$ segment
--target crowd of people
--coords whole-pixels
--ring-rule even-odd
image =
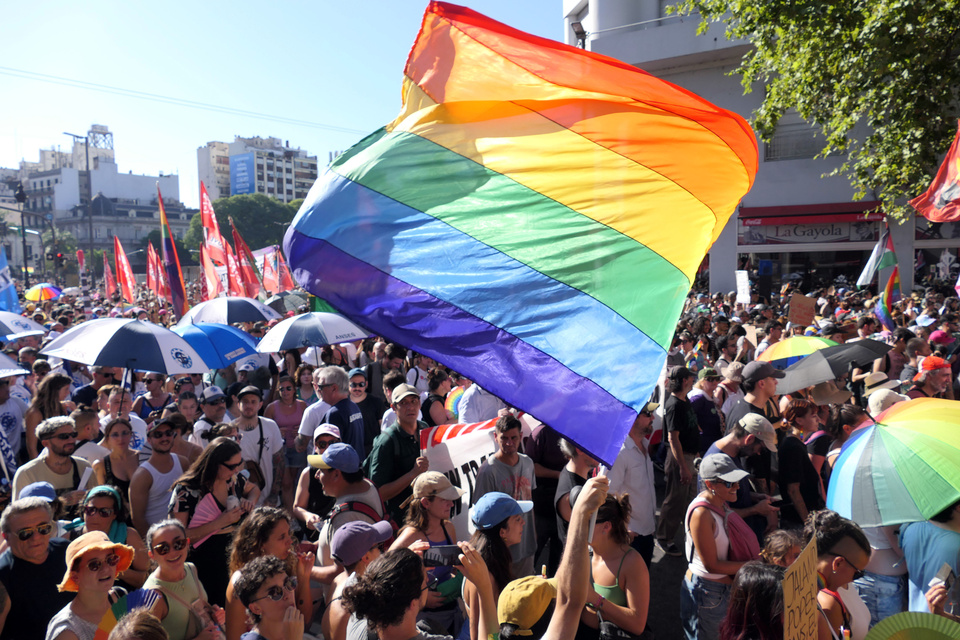
[[[118,638],[286,640],[311,636],[334,640],[434,638],[482,640],[491,634],[584,640],[647,639],[680,628],[687,639],[782,639],[783,574],[809,541],[816,539],[820,638],[861,638],[880,620],[907,609],[954,617],[957,598],[948,585],[931,582],[945,562],[960,572],[960,501],[925,522],[865,529],[823,507],[842,444],[891,405],[924,397],[956,397],[960,300],[929,291],[897,310],[895,331],[885,331],[861,293],[818,291],[815,323],[792,325],[786,290],[781,299],[743,306],[728,296],[690,295],[654,395],[641,407],[612,467],[600,467],[585,442],[571,442],[547,425],[520,419],[522,413],[466,377],[400,345],[377,339],[246,357],[223,369],[180,375],[83,365],[42,355],[44,342],[94,316],[123,315],[164,322],[163,305],[89,307],[69,298],[28,307],[24,314],[46,325],[50,333],[6,342],[5,351],[30,373],[0,376],[0,426],[17,464],[4,463],[7,505],[0,517],[0,638],[90,640],[105,629]],[[892,347],[870,366],[790,394],[777,393],[783,371],[758,356],[793,335],[818,335],[840,342],[875,338]],[[468,495],[423,454],[418,433],[431,426],[495,420],[496,451],[481,463]],[[669,621],[651,610],[651,591],[677,593],[681,619]],[[654,562],[683,562],[687,568],[681,584],[657,584],[650,576]],[[468,510],[472,535],[453,527],[452,512]],[[275,322],[239,324],[256,340]]]

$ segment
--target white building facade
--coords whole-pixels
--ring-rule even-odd
[[[289,143],[274,137],[263,138],[259,137],[245,138],[237,136],[233,143],[209,142],[203,147],[198,148],[198,174],[212,200],[233,195],[260,193],[287,203],[305,197],[317,178],[318,172],[317,158],[298,148],[291,148]]]

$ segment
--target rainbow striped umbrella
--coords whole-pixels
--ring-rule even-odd
[[[778,342],[767,348],[757,359],[770,362],[775,368],[783,370],[807,356],[821,349],[832,346],[837,346],[837,342],[824,338],[813,336],[794,336]]]
[[[844,445],[830,478],[827,500],[828,507],[864,526],[878,526],[926,520],[960,499],[960,401],[922,398],[895,404],[877,417],[877,424],[858,429]]]
[[[33,301],[39,301],[52,300],[58,298],[62,293],[60,289],[52,284],[44,282],[31,287],[24,293],[24,297],[28,300]]]

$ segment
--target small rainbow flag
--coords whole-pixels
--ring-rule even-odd
[[[894,331],[896,327],[892,315],[892,305],[901,299],[901,285],[899,273],[899,267],[895,266],[892,272],[876,306],[875,311],[877,317],[886,329],[890,331]]]

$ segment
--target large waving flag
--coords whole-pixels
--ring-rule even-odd
[[[898,265],[891,236],[888,225],[885,222],[883,231],[860,275],[856,283],[858,287],[869,286],[878,270]]]
[[[958,121],[958,131],[940,167],[936,176],[926,191],[921,195],[908,202],[924,217],[933,222],[948,222],[960,220],[960,121]]]
[[[232,230],[236,259],[238,266],[246,297],[253,298],[257,297],[262,287],[262,282],[255,258],[254,258],[250,249],[238,232],[232,218],[230,219]]]
[[[620,61],[520,32],[464,8],[433,1],[406,64],[400,117],[341,155],[317,181],[285,236],[284,248],[299,283],[369,329],[434,358],[563,433],[600,460],[612,463],[639,408],[648,400],[662,367],[687,291],[703,257],[754,180],[758,159],[756,138],[744,119]]]
[[[203,182],[200,181],[200,205],[201,221],[204,239],[209,257],[217,263],[223,265],[227,264],[226,254],[228,247],[221,234],[212,203],[208,195]]]
[[[186,311],[186,292],[175,244],[169,226],[158,184],[157,186],[162,240],[161,241],[161,251],[164,270],[169,288],[171,304],[175,316],[178,321]]]
[[[118,237],[114,236],[114,247],[117,279],[122,296],[132,305],[136,299],[136,281],[131,266]]]

